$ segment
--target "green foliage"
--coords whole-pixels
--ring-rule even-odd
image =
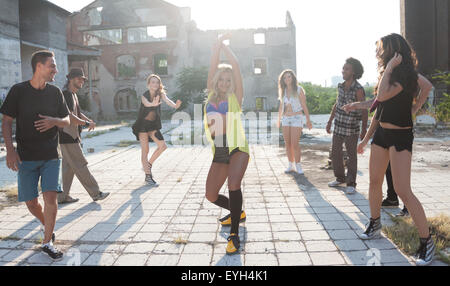
[[[306,96],[307,103],[308,109],[310,114],[325,114],[330,113],[332,108],[336,101],[337,95],[337,88],[325,87],[313,84],[309,82],[305,82],[300,84],[304,88]]]
[[[182,104],[179,110],[185,109],[188,105],[193,104],[198,104],[203,102],[205,97],[204,92],[206,88],[207,79],[208,73],[208,67],[187,67],[177,74],[176,83],[178,90],[171,96],[174,101],[178,100],[178,99],[182,101]]]
[[[436,116],[439,121],[448,122],[450,122],[450,95],[444,92],[442,101],[436,106]]]
[[[326,114],[330,113],[332,108],[336,101],[338,94],[337,87],[324,87],[307,82],[299,84],[304,88],[306,95],[308,109],[311,114]],[[368,87],[364,87],[365,92],[366,100],[370,99],[374,97],[374,87],[370,86]]]
[[[129,78],[134,77],[136,76],[136,72],[135,67],[131,66],[127,66],[126,64],[120,63],[118,65],[118,71],[119,77]]]
[[[444,93],[443,98],[440,103],[436,105],[436,116],[439,121],[446,122],[450,122],[450,96],[448,93]],[[449,85],[450,87],[450,73],[448,72],[446,73],[440,73],[437,75],[433,77],[433,79],[446,84],[448,88]]]

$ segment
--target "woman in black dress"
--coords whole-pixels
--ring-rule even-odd
[[[158,75],[152,74],[147,79],[147,86],[148,90],[141,97],[141,103],[137,119],[132,128],[135,136],[140,142],[142,152],[141,153],[141,160],[144,172],[145,172],[145,181],[151,185],[155,185],[156,183],[153,178],[151,170],[153,164],[156,160],[167,148],[163,136],[160,131],[161,127],[161,106],[162,100],[168,105],[178,110],[182,102],[179,100],[175,103],[168,98],[164,90],[161,79]],[[148,158],[149,148],[149,142],[154,142],[158,145],[149,160]]]

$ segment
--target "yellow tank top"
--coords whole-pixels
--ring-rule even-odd
[[[229,149],[230,154],[236,147],[241,151],[249,154],[249,149],[248,142],[246,138],[244,130],[241,119],[241,115],[242,111],[238,101],[234,93],[232,93],[228,98],[228,107],[226,127],[226,132],[227,142]],[[208,122],[206,112],[206,105],[205,103],[204,112],[204,121],[205,133],[208,141],[211,143],[213,155],[215,154],[215,146],[208,126]],[[209,92],[207,103],[209,101],[213,93],[214,92]]]

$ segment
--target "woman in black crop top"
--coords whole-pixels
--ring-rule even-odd
[[[435,246],[430,234],[427,221],[423,207],[417,198],[412,192],[410,183],[413,135],[412,130],[413,125],[412,116],[422,105],[432,87],[431,83],[416,72],[417,61],[414,52],[406,40],[398,34],[391,34],[380,39],[377,43],[377,54],[379,75],[379,81],[375,91],[377,95],[376,99],[379,103],[377,107],[377,112],[365,137],[358,147],[358,152],[362,152],[370,137],[375,133],[372,143],[369,165],[370,174],[369,197],[371,215],[370,222],[365,232],[360,235],[360,239],[371,239],[380,236],[381,231],[380,212],[382,200],[382,190],[383,178],[388,164],[390,161],[395,191],[405,204],[418,230],[420,239],[420,245],[416,258],[416,265],[427,265],[432,262]],[[345,111],[364,106],[368,109],[368,103],[350,106],[343,106]],[[413,100],[419,88],[420,92],[416,105],[413,105]]]
[[[155,185],[156,183],[153,179],[151,169],[154,162],[167,148],[163,137],[160,131],[162,127],[160,118],[161,112],[160,106],[163,100],[167,104],[173,108],[178,109],[182,102],[179,100],[175,103],[168,98],[164,90],[161,79],[158,75],[152,74],[147,79],[147,85],[148,89],[141,97],[141,103],[137,119],[132,128],[133,133],[140,142],[142,152],[141,153],[141,160],[145,174],[145,181],[151,185]],[[148,159],[149,147],[149,142],[155,142],[157,147],[150,159]]]

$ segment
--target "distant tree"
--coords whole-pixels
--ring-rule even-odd
[[[307,82],[299,83],[305,90],[307,102],[308,109],[311,114],[326,114],[330,113],[332,108],[335,103],[337,98],[338,92],[336,87],[324,87]],[[370,86],[368,87],[364,87],[366,96],[366,99],[370,99],[374,97],[373,93],[374,87]]]
[[[436,106],[435,113],[436,111],[436,116],[439,121],[446,122],[450,122],[450,94],[446,93],[443,93],[443,96],[441,100]],[[433,79],[445,84],[448,88],[450,85],[450,72],[442,72],[438,71],[439,73],[433,76]]]
[[[175,101],[179,99],[183,102],[179,110],[184,110],[188,106],[192,104],[196,104],[203,103],[205,96],[205,92],[207,81],[208,71],[208,67],[185,67],[177,74],[176,81],[177,91],[171,96]]]
[[[304,82],[300,84],[304,89],[306,96],[308,109],[311,114],[325,114],[330,113],[331,109],[336,101],[337,95],[337,89],[329,87],[321,87],[323,86],[313,84],[309,82]]]

